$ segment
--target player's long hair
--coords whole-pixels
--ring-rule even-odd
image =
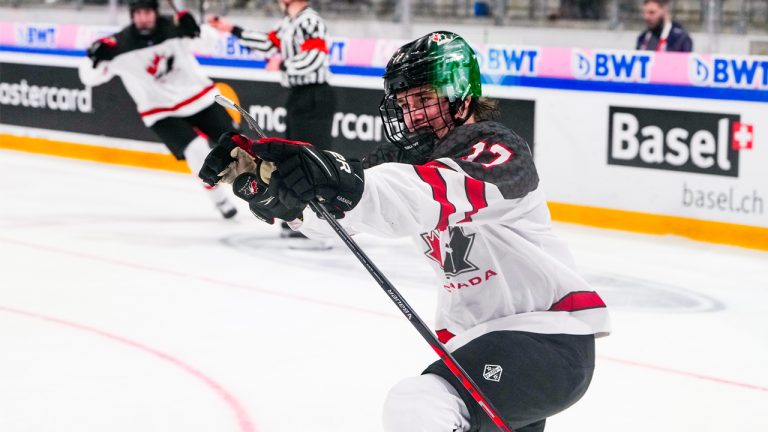
[[[484,97],[480,97],[477,102],[474,112],[474,117],[476,121],[498,121],[501,115],[497,100]]]

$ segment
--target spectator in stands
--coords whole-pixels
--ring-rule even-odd
[[[644,0],[642,8],[643,19],[646,25],[646,29],[639,36],[637,40],[636,49],[641,50],[679,52],[691,52],[693,48],[693,43],[687,31],[678,23],[672,20],[669,5],[669,0]]]

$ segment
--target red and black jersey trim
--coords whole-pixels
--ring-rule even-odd
[[[435,332],[437,336],[439,341],[444,344],[451,340],[455,336],[453,333],[446,329],[440,329]]]
[[[434,160],[422,165],[422,166],[427,167],[432,167],[445,169],[449,169],[455,171],[453,168],[442,162],[435,160]]]
[[[601,297],[595,291],[575,291],[569,293],[565,296],[556,302],[550,307],[549,311],[562,311],[571,312],[599,308],[605,308],[606,306]]]

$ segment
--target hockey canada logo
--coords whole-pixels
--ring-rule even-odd
[[[744,150],[752,150],[754,130],[752,125],[741,122],[738,114],[729,114],[663,110],[616,107],[609,107],[608,164],[734,177],[739,177],[739,154]]]
[[[498,365],[485,365],[483,375],[484,379],[490,381],[499,382],[503,371],[502,367]]]
[[[172,71],[175,59],[173,55],[166,57],[165,55],[155,54],[155,55],[149,66],[147,66],[146,71],[156,79],[160,79]]]
[[[431,38],[432,41],[438,45],[443,45],[454,40],[454,37],[448,35],[443,33],[432,33]]]
[[[450,276],[454,276],[472,271],[478,270],[478,267],[473,264],[468,258],[474,241],[475,234],[465,234],[461,227],[449,227],[447,232],[448,240],[445,245],[441,244],[441,236],[439,231],[435,230],[422,234],[422,238],[428,246],[428,250],[424,252],[427,257],[437,262],[441,267],[446,275]]]

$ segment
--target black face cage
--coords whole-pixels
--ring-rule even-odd
[[[435,144],[439,139],[444,137],[452,128],[461,123],[454,120],[454,116],[457,108],[462,101],[447,102],[447,98],[440,96],[436,90],[430,90],[436,93],[429,104],[419,104],[402,106],[398,103],[396,93],[390,92],[384,97],[379,108],[386,138],[405,152],[408,159],[416,163],[426,163],[429,159]],[[417,88],[404,91],[407,96],[412,93],[424,94],[424,90]],[[440,103],[444,101],[448,103]]]

